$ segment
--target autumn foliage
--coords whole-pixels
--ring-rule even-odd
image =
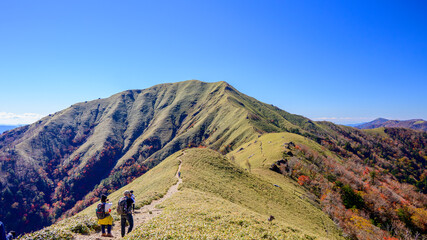
[[[300,184],[319,197],[323,210],[351,237],[359,239],[411,239],[420,234],[426,234],[427,226],[427,212],[425,208],[427,201],[427,197],[410,184],[402,182],[386,169],[382,168],[380,164],[373,166],[367,164],[355,155],[343,150],[342,154],[346,155],[347,159],[341,159],[321,154],[303,145],[290,145],[283,153],[284,160],[280,160],[280,168],[282,173],[293,178]]]

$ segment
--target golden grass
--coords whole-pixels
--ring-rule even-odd
[[[262,178],[262,175],[250,173],[236,166],[223,156],[213,151],[205,149],[189,149],[183,157],[182,172],[183,183],[182,189],[191,189],[207,193],[209,193],[261,215],[266,219],[271,215],[275,216],[277,222],[293,229],[297,229],[301,234],[301,236],[306,235],[332,239],[339,238],[339,232],[332,221],[319,209],[307,200],[301,198],[301,195],[304,191],[290,180],[279,174],[269,171],[264,172],[267,176]]]
[[[385,132],[385,128],[383,127],[378,127],[380,128],[368,129],[364,129],[361,131],[365,131],[364,132],[374,136],[389,137]]]
[[[279,133],[273,133],[265,134],[253,141],[242,145],[237,149],[226,155],[238,165],[245,169],[249,170],[249,164],[251,169],[261,168],[266,169],[270,167],[272,163],[282,159],[282,154],[286,149],[284,144],[291,142],[304,145],[323,155],[332,157],[333,155],[330,151],[313,141],[300,135],[286,132]]]
[[[303,197],[305,192],[291,180],[281,175],[265,169],[259,168],[250,173],[232,163],[224,156],[214,151],[207,149],[187,149],[185,154],[181,155],[182,151],[176,153],[142,176],[123,188],[109,195],[109,199],[116,204],[125,189],[133,189],[137,198],[137,205],[141,205],[161,196],[176,182],[175,174],[179,163],[178,156],[183,160],[181,171],[183,183],[180,187],[180,191],[162,203],[163,213],[159,216],[140,226],[135,226],[135,230],[124,239],[342,239],[340,232],[329,218],[319,209]],[[37,232],[38,236],[43,236],[35,239],[57,239],[46,233],[61,232],[62,236],[70,236],[72,229],[82,229],[90,232],[95,230],[95,211],[96,203],[77,215]],[[276,218],[272,222],[266,221],[271,214]],[[117,218],[114,210],[113,217]]]
[[[186,188],[163,203],[166,207],[163,213],[159,217],[140,227],[135,230],[128,236],[124,239],[318,239],[314,236],[305,234],[297,229],[275,220],[268,222],[266,216],[250,210],[239,205],[218,197],[213,194]]]

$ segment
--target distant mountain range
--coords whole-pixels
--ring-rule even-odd
[[[361,129],[372,129],[381,127],[396,128],[408,128],[412,129],[417,130],[427,131],[427,121],[420,119],[402,120],[404,121],[396,120],[391,120],[383,118],[379,118],[370,122],[359,124],[354,125],[352,126]]]

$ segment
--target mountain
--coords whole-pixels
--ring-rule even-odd
[[[363,129],[370,129],[382,127],[395,128],[408,128],[416,130],[427,131],[427,121],[421,119],[403,120],[405,121],[394,120],[390,120],[382,118],[378,118],[370,122],[365,123],[355,126],[356,128]]]
[[[241,93],[225,82],[207,83],[193,80],[178,83],[157,85],[143,90],[129,90],[107,98],[75,104],[69,108],[46,117],[31,125],[21,127],[0,135],[0,184],[2,203],[6,206],[0,209],[0,217],[11,228],[24,232],[35,230],[61,219],[67,229],[71,220],[83,213],[90,213],[102,193],[119,197],[121,187],[141,181],[148,175],[165,182],[161,175],[155,177],[151,174],[168,156],[187,148],[208,148],[209,156],[201,159],[196,156],[204,156],[204,151],[189,155],[188,161],[202,174],[205,168],[216,166],[215,170],[204,173],[212,179],[197,176],[186,178],[184,164],[183,175],[184,185],[199,193],[191,193],[195,205],[200,204],[200,195],[215,194],[209,201],[224,201],[244,211],[249,210],[262,216],[272,214],[261,202],[280,213],[287,204],[280,199],[302,198],[310,205],[299,211],[297,204],[289,205],[287,217],[299,214],[299,232],[307,231],[307,236],[323,235],[319,232],[304,226],[320,226],[304,214],[305,209],[309,214],[315,208],[320,209],[332,219],[347,235],[361,239],[424,234],[427,228],[426,197],[427,187],[426,172],[427,133],[409,129],[395,128],[360,130],[327,122],[314,122],[302,116],[294,115]],[[140,205],[144,205],[164,194],[164,187],[153,192]],[[214,173],[228,170],[220,176],[229,181],[221,181]],[[211,217],[207,220],[198,220],[205,224],[219,220]],[[276,185],[293,191],[276,191]],[[220,206],[213,205],[211,211],[222,211]],[[290,224],[286,217],[279,217],[283,224]],[[187,209],[190,222],[199,215],[190,218],[192,209]],[[239,219],[244,223],[250,219]],[[177,223],[186,225],[175,218]],[[262,223],[259,228],[266,228]]]
[[[116,94],[108,98],[74,104],[69,108],[48,116],[33,124],[21,127],[0,135],[0,160],[2,164],[0,183],[2,198],[6,200],[6,206],[0,209],[0,217],[20,231],[30,231],[49,224],[60,217],[66,212],[70,216],[96,200],[100,192],[120,188],[156,165],[169,155],[181,149],[196,146],[207,146],[225,153],[233,147],[248,141],[263,132],[280,131],[287,129],[304,132],[303,128],[312,128],[315,124],[306,118],[281,111],[273,106],[261,103],[237,91],[225,82],[205,83],[198,81],[188,81],[172,84],[163,84],[142,90],[131,90]]]
[[[23,125],[0,125],[0,134],[6,131],[22,126]]]

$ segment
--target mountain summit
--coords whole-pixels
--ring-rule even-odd
[[[157,85],[143,90],[131,90],[122,92],[105,99],[77,103],[66,109],[50,115],[33,124],[12,130],[0,135],[0,160],[2,164],[0,183],[6,206],[0,209],[0,215],[5,221],[20,216],[24,222],[31,222],[36,225],[22,225],[13,227],[22,231],[28,231],[45,225],[58,218],[67,211],[71,214],[97,199],[96,196],[105,189],[116,189],[128,183],[162,161],[166,157],[183,148],[201,146],[208,147],[225,153],[264,132],[292,130],[304,132],[303,128],[313,128],[314,124],[309,119],[288,113],[270,105],[261,103],[239,92],[225,82],[207,83],[195,80],[183,82]],[[31,209],[28,213],[21,209]]]

